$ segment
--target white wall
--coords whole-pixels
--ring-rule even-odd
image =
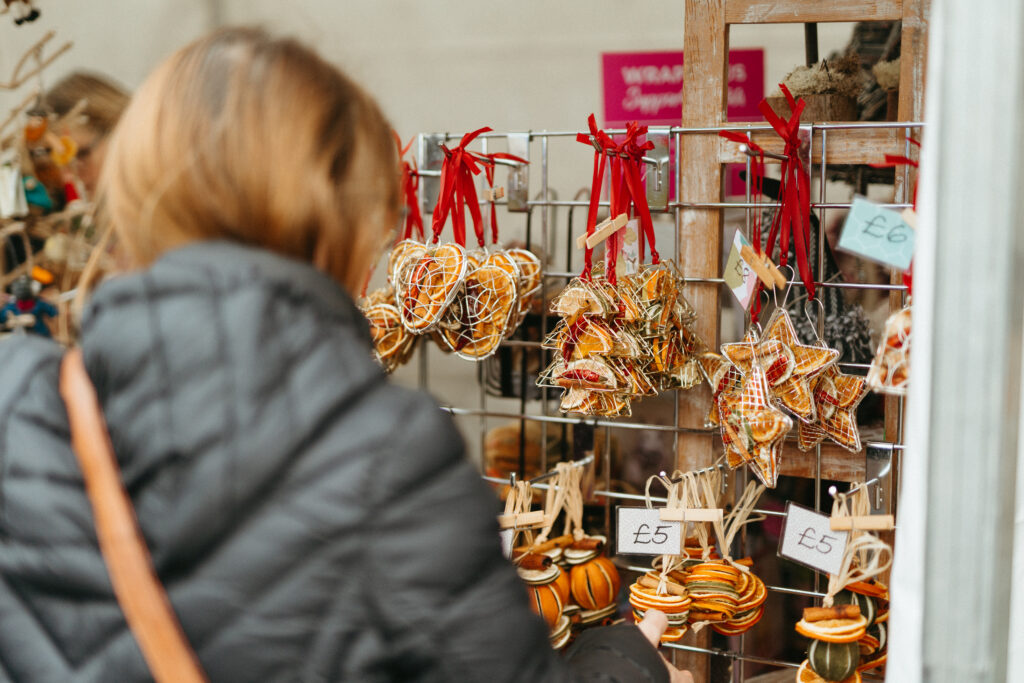
[[[0,18],[0,78],[5,78],[25,48],[50,28],[59,31],[56,41],[73,40],[76,47],[46,74],[48,83],[72,68],[85,67],[108,73],[133,88],[162,57],[223,19],[227,23],[262,24],[277,32],[300,36],[343,67],[375,93],[404,137],[423,130],[464,130],[487,124],[498,130],[578,128],[589,112],[601,110],[600,52],[680,48],[683,40],[683,12],[681,0],[649,0],[642,2],[615,0],[521,0],[501,3],[460,0],[362,0],[105,0],[101,2],[56,2],[40,0],[43,17],[33,24],[15,28],[9,15]],[[734,47],[766,47],[766,81],[772,85],[803,58],[803,32],[798,24],[734,28]],[[820,25],[822,54],[847,42],[849,25]],[[0,92],[0,108],[10,108],[10,94]]]

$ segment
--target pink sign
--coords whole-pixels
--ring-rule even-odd
[[[629,120],[649,125],[680,125],[682,115],[683,51],[659,51],[657,52],[603,53],[604,124],[609,127],[623,127]],[[738,121],[761,120],[757,105],[764,96],[764,49],[731,50],[729,58],[728,99],[727,115],[729,120]]]

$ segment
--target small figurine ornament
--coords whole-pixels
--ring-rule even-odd
[[[13,9],[15,17],[14,22],[16,25],[20,25],[33,22],[41,16],[40,11],[34,7],[32,0],[3,0],[6,8],[5,11]]]
[[[4,325],[9,328],[24,328],[35,334],[49,338],[51,334],[43,318],[54,317],[58,314],[58,308],[38,297],[39,284],[26,275],[17,278],[11,285],[11,292],[14,298],[0,309],[0,325]]]

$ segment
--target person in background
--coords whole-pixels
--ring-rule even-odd
[[[528,607],[526,591],[499,548],[496,499],[467,460],[453,421],[427,395],[392,385],[373,360],[368,325],[352,301],[400,215],[398,161],[390,126],[373,100],[355,83],[302,44],[249,29],[227,29],[190,44],[164,61],[141,86],[109,142],[99,193],[129,272],[99,284],[81,322],[81,354],[104,415],[123,480],[158,577],[205,674],[213,681],[503,682],[606,681],[693,681],[689,674],[668,666],[653,645],[668,626],[664,615],[651,610],[642,625],[622,624],[584,632],[564,658],[551,651],[547,626]],[[150,681],[150,672],[116,599],[96,539],[90,506],[69,440],[69,420],[57,385],[63,350],[49,340],[23,334],[0,342],[0,501],[0,681]]]
[[[94,197],[107,146],[109,136],[129,102],[130,94],[111,80],[101,75],[82,71],[76,71],[63,78],[45,94],[45,103],[59,117],[66,115],[83,99],[86,103],[78,120],[72,121],[68,132],[78,146],[75,171],[82,182],[89,198]]]

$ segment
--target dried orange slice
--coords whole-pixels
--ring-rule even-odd
[[[862,677],[858,671],[843,681],[839,682],[835,682],[827,681],[816,674],[811,668],[808,660],[804,660],[801,664],[797,671],[797,675],[796,679],[797,683],[862,683]]]

